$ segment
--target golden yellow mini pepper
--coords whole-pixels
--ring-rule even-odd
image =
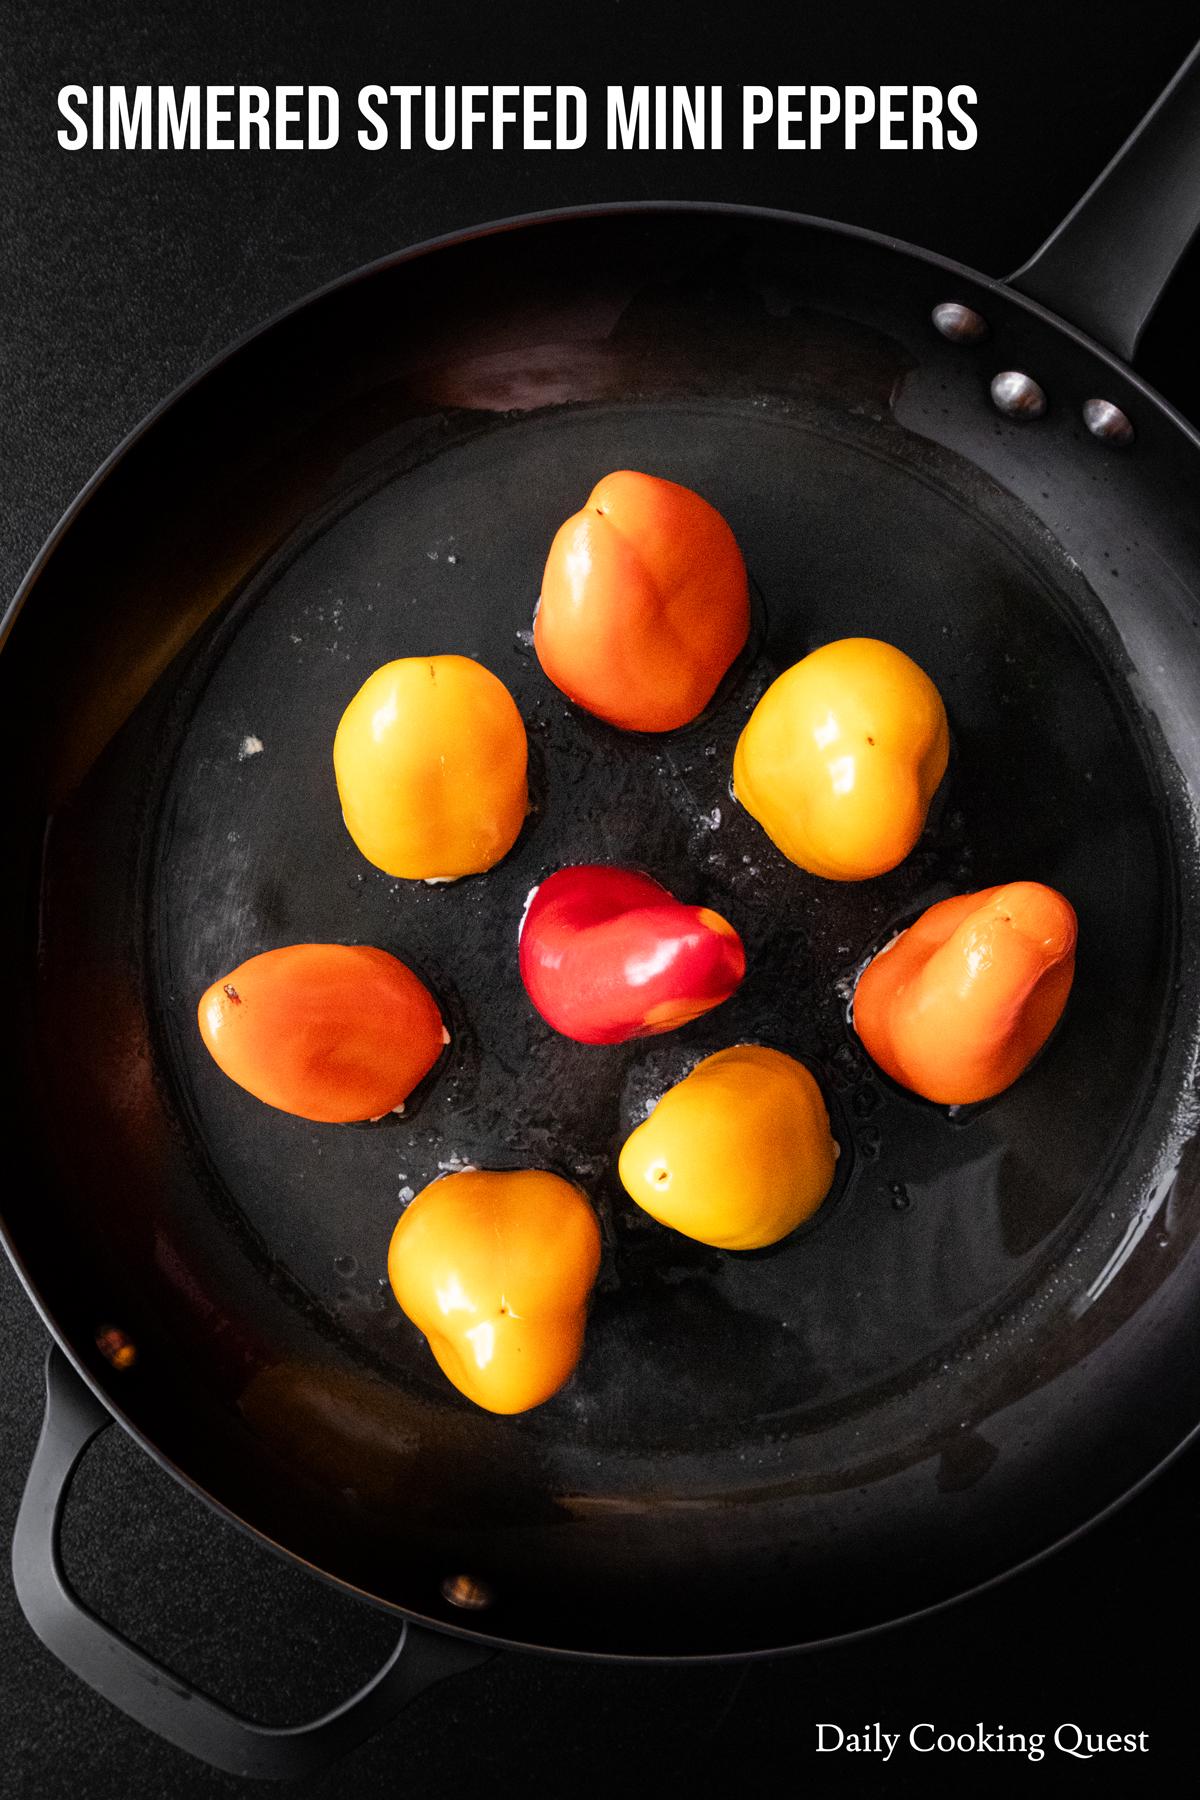
[[[663,1095],[647,1119],[627,1138],[619,1157],[619,1177],[633,1201],[660,1222],[702,1242],[734,1251],[761,1248],[786,1236],[818,1208],[832,1184],[838,1152],[819,1087],[807,1068],[784,1052],[745,1043],[711,1055]]]
[[[588,1302],[600,1263],[600,1235],[596,1217],[582,1191],[559,1176],[540,1170],[492,1171],[468,1169],[439,1178],[418,1194],[401,1217],[392,1236],[388,1259],[389,1280],[399,1305],[426,1336],[436,1360],[450,1381],[479,1406],[501,1415],[521,1412],[548,1400],[571,1375],[582,1352]]]
[[[867,879],[893,869],[910,853],[922,831],[931,799],[945,772],[949,750],[948,724],[942,701],[931,679],[899,649],[872,638],[850,638],[823,646],[784,672],[761,698],[739,739],[734,760],[734,793],[790,861],[819,876],[843,881]]]
[[[518,836],[528,811],[526,734],[518,709],[504,684],[481,664],[460,655],[396,659],[375,671],[350,702],[340,721],[334,744],[335,775],[347,829],[363,856],[390,875],[413,879],[446,880],[487,870],[505,856]]]

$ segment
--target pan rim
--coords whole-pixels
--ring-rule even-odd
[[[585,219],[672,215],[743,218],[820,232],[893,252],[997,295],[1084,350],[1131,387],[1198,451],[1200,432],[1128,364],[1064,319],[1003,280],[890,234],[808,213],[741,203],[642,198],[533,211],[442,233],[371,260],[317,287],[235,338],[166,395],[113,447],[53,526],[0,619],[0,654],[19,615],[65,538],[128,454],[181,402],[245,351],[291,318],[362,281],[436,253],[507,232],[568,224]],[[843,1633],[752,1649],[664,1653],[587,1650],[508,1638],[416,1612],[320,1567],[239,1515],[173,1461],[136,1426],[81,1359],[53,1316],[0,1215],[0,1241],[31,1303],[72,1368],[125,1432],[163,1469],[222,1517],[270,1550],[347,1595],[424,1628],[492,1647],[594,1662],[701,1665],[748,1662],[849,1644],[935,1615],[1032,1568],[1107,1519],[1150,1484],[1200,1437],[1200,1420],[1138,1480],[1091,1515],[1022,1560],[973,1585],[921,1607]]]
[[[433,254],[511,231],[564,224],[591,218],[668,214],[740,217],[827,232],[911,258],[996,293],[1089,352],[1135,388],[1195,449],[1200,450],[1200,432],[1129,364],[1068,321],[1000,278],[890,234],[813,214],[732,201],[715,202],[642,198],[539,210],[505,217],[437,235],[363,263],[291,302],[231,340],[157,402],[107,454],[52,527],[0,617],[0,652],[30,593],[69,530],[123,459],[176,405],[256,341],[315,304],[386,271]]]
[[[923,1606],[847,1631],[795,1642],[731,1651],[665,1652],[593,1650],[502,1636],[426,1615],[379,1596],[319,1566],[242,1517],[181,1468],[128,1419],[87,1368],[43,1306],[1,1223],[0,1238],[23,1288],[73,1372],[109,1412],[113,1421],[168,1475],[227,1522],[267,1550],[327,1586],[375,1610],[427,1630],[503,1651],[557,1658],[573,1662],[662,1666],[708,1666],[746,1664],[848,1646],[934,1617],[1030,1571],[1103,1524],[1154,1482],[1200,1438],[1200,1420],[1183,1438],[1132,1485],[1093,1514],[1020,1561],[968,1587]]]

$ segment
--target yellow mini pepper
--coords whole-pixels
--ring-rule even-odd
[[[434,1181],[412,1201],[394,1230],[388,1256],[389,1280],[400,1307],[426,1336],[435,1359],[451,1382],[480,1407],[502,1415],[524,1411],[549,1399],[571,1375],[582,1353],[588,1302],[600,1266],[600,1235],[596,1217],[582,1191],[559,1176],[540,1170],[492,1171],[466,1169]]]
[[[761,698],[739,739],[734,760],[734,793],[788,859],[814,874],[843,882],[871,878],[894,868],[910,853],[923,829],[930,802],[946,770],[949,750],[948,723],[941,698],[931,679],[899,649],[873,638],[850,638],[823,646],[784,672]]]
[[[528,812],[526,732],[518,710],[505,685],[481,664],[457,654],[395,660],[375,670],[352,700],[340,720],[334,744],[335,775],[347,830],[364,856],[389,875],[413,879],[447,880],[487,870],[509,852]]]
[[[619,1157],[619,1178],[632,1199],[659,1222],[702,1242],[732,1251],[760,1248],[780,1240],[816,1211],[832,1184],[838,1152],[819,1087],[808,1069],[789,1055],[762,1046],[742,1044],[711,1055],[663,1095],[647,1119],[627,1138]]]

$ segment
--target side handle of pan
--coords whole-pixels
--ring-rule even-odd
[[[1199,44],[1153,107],[1084,196],[1029,261],[1008,278],[1010,286],[1047,307],[1126,360],[1132,360],[1142,332],[1180,258],[1200,225],[1200,48]]]
[[[285,1728],[262,1727],[238,1716],[165,1669],[96,1616],[71,1589],[61,1557],[61,1516],[76,1468],[89,1443],[113,1420],[105,1407],[80,1378],[57,1347],[51,1347],[46,1367],[47,1401],[43,1425],[20,1506],[13,1542],[13,1573],[18,1600],[29,1624],[52,1653],[86,1684],[152,1732],[219,1770],[244,1776],[286,1780],[311,1775],[338,1759],[380,1728],[429,1685],[487,1660],[494,1652],[487,1646],[406,1625],[391,1656],[372,1680],[338,1707],[309,1723]]]

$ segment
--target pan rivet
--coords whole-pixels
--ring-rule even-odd
[[[990,387],[991,397],[996,408],[1008,417],[1022,419],[1037,419],[1044,415],[1048,406],[1044,390],[1029,376],[1021,372],[1009,370],[998,373],[993,379]]]
[[[97,1347],[113,1367],[119,1370],[125,1370],[133,1366],[137,1357],[136,1347],[123,1331],[113,1325],[103,1325],[97,1330],[95,1340]]]
[[[977,342],[988,334],[988,323],[978,312],[960,303],[948,302],[934,306],[931,316],[934,326],[941,335],[952,342],[961,343]]]
[[[1082,410],[1082,416],[1089,432],[1098,439],[1117,446],[1123,446],[1132,442],[1135,434],[1131,421],[1123,411],[1111,402],[1096,397],[1085,401]]]
[[[458,1574],[444,1579],[441,1584],[441,1593],[450,1604],[465,1610],[483,1610],[492,1605],[494,1597],[492,1591],[485,1583],[465,1574]]]

